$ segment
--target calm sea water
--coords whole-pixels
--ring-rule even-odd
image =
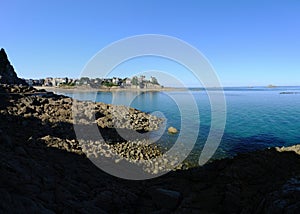
[[[260,87],[248,88],[224,88],[227,108],[227,118],[225,131],[219,147],[213,158],[218,158],[232,156],[238,153],[251,151],[276,146],[287,146],[300,143],[300,87],[284,87],[270,88]],[[65,95],[82,100],[94,100],[98,102],[121,104],[125,104],[132,100],[130,106],[149,113],[158,112],[166,118],[166,127],[173,126],[180,130],[186,129],[186,139],[199,131],[195,146],[189,158],[191,160],[198,160],[199,155],[206,140],[210,128],[211,110],[210,103],[206,91],[201,89],[193,89],[189,92],[183,91],[157,92],[108,92],[86,93],[64,93]],[[185,127],[181,127],[182,115],[181,116],[182,107],[178,107],[178,102],[183,103],[185,109],[189,109],[190,102],[190,94],[194,99],[198,108],[198,112],[187,111]],[[171,147],[179,135],[169,135],[166,130],[157,143],[165,147]],[[199,130],[195,129],[197,126],[196,122],[200,116],[200,126]],[[297,92],[294,94],[280,94],[280,92]]]

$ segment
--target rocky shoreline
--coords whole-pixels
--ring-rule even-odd
[[[135,109],[122,106],[115,106],[110,104],[89,102],[85,101],[75,101],[68,97],[61,95],[57,95],[51,92],[47,92],[44,90],[37,90],[33,87],[21,86],[16,86],[2,85],[0,91],[9,95],[16,99],[10,100],[11,104],[7,106],[7,110],[2,110],[2,113],[8,113],[14,115],[18,115],[26,117],[35,117],[43,121],[75,123],[87,125],[91,123],[97,123],[98,126],[102,128],[123,128],[132,129],[138,131],[150,131],[157,130],[159,126],[163,121],[155,116],[147,114]]]
[[[123,159],[138,164],[143,164],[148,165],[147,172],[158,174],[159,169],[173,170],[167,158],[164,158],[163,162],[170,167],[167,168],[160,165],[149,170],[149,165],[156,165],[153,161],[156,157],[162,157],[162,152],[156,145],[147,140],[147,133],[158,129],[163,120],[154,116],[135,109],[122,106],[116,106],[109,104],[84,101],[77,101],[65,96],[58,95],[42,90],[37,90],[33,88],[24,86],[17,86],[1,85],[1,89],[2,93],[9,97],[9,102],[6,107],[0,110],[0,114],[39,120],[44,124],[53,123],[63,132],[69,131],[73,134],[72,127],[74,125],[84,131],[84,138],[77,139],[79,135],[69,134],[69,139],[65,142],[56,137],[47,135],[50,127],[44,132],[39,133],[46,135],[38,139],[49,146],[58,148],[80,154],[84,153],[88,158],[92,157],[96,158],[102,156],[114,158],[116,162]],[[92,125],[98,128],[97,133],[91,133]],[[99,140],[98,136],[98,130],[101,135]],[[30,126],[30,121],[24,124]],[[122,136],[118,135],[122,132]]]
[[[162,155],[160,149],[153,146],[146,141],[114,141],[115,133],[108,133],[106,137],[110,144],[101,141],[91,140],[89,144],[76,139],[73,122],[86,126],[92,120],[104,134],[115,126],[121,128],[120,119],[125,114],[110,120],[106,120],[118,107],[105,104],[83,103],[78,104],[93,107],[95,112],[89,111],[79,116],[77,121],[73,119],[71,107],[72,99],[44,91],[28,87],[1,85],[0,90],[1,103],[0,108],[0,150],[1,154],[0,171],[0,211],[7,213],[19,213],[21,209],[28,212],[47,213],[224,213],[295,213],[300,210],[300,145],[286,148],[276,148],[239,155],[231,159],[218,160],[201,167],[185,170],[172,171],[167,167],[170,163],[148,165],[145,169],[154,174],[159,170],[171,172],[158,178],[142,181],[131,181],[114,177],[100,170],[86,156],[114,156],[116,164],[124,159],[130,160],[134,162],[144,162]],[[162,120],[134,109],[127,109],[130,115],[127,129],[139,133],[155,130]],[[145,117],[147,121],[139,120]]]

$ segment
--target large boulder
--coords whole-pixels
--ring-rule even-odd
[[[6,53],[4,49],[2,48],[0,51],[0,84],[20,85],[27,85],[27,83],[23,80],[19,78],[18,77],[14,70],[13,66],[11,65],[9,61]]]

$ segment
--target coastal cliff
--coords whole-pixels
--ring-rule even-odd
[[[27,83],[23,80],[17,77],[17,75],[13,67],[10,63],[8,59],[7,55],[4,49],[2,48],[1,47],[0,54],[0,84],[12,84],[23,85],[27,85]]]

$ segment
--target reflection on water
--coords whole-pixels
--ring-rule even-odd
[[[300,119],[300,94],[283,94],[280,92],[300,92],[300,87],[281,87],[268,89],[264,87],[257,87],[253,88],[225,88],[226,101],[227,105],[227,121],[224,135],[220,146],[215,156],[215,158],[233,155],[240,152],[244,152],[276,146],[290,145],[299,143]],[[74,93],[64,93],[65,95],[73,97],[80,100],[94,100],[98,102],[113,103],[113,104],[130,106],[149,113],[158,112],[166,118],[166,127],[173,126],[180,130],[182,129],[181,124],[182,120],[181,116],[183,111],[185,112],[185,121],[184,125],[185,133],[185,140],[189,141],[195,133],[199,132],[195,147],[190,157],[192,159],[197,159],[206,140],[210,127],[210,122],[211,110],[209,100],[204,90],[200,89],[194,89],[188,92],[184,91],[164,92],[134,92],[130,91],[114,92],[96,92]],[[177,139],[179,135],[171,135],[165,132],[157,143],[161,145],[165,148],[171,147]],[[192,106],[192,101],[190,101],[189,94],[192,94],[199,110],[197,112],[189,110]],[[197,118],[200,117],[200,130],[197,129]],[[185,104],[179,108],[178,101]],[[209,89],[213,91],[217,89]]]

